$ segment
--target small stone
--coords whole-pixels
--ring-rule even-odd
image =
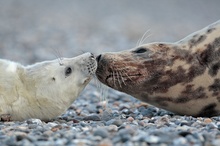
[[[28,129],[28,127],[24,126],[18,126],[17,129],[19,129],[21,131],[27,131]]]
[[[112,119],[106,122],[107,127],[109,125],[115,125],[119,127],[120,126],[123,124],[122,120],[118,119]]]
[[[147,109],[143,109],[140,111],[141,115],[148,117],[152,117],[153,116],[153,112],[151,110]]]
[[[103,138],[109,137],[107,136],[109,135],[107,130],[104,128],[99,128],[95,130],[93,134],[95,136],[99,136]]]
[[[29,119],[25,122],[27,122],[27,124],[33,124],[42,125],[42,121],[39,119]]]
[[[52,126],[51,131],[55,132],[63,128],[62,127],[61,125],[57,125],[53,127]]]
[[[118,127],[115,125],[110,125],[106,128],[108,128],[108,131],[113,132],[117,132],[118,131]]]
[[[213,123],[210,123],[206,125],[206,128],[209,129],[214,129],[219,127]]]
[[[156,136],[152,135],[151,135],[147,137],[146,136],[145,141],[148,143],[158,143],[160,138]]]
[[[49,127],[53,127],[59,125],[56,123],[52,122],[48,122],[47,125]]]
[[[84,121],[80,121],[79,125],[80,123],[80,126],[85,127],[89,125]]]
[[[133,117],[129,117],[128,116],[127,121],[132,122],[134,121],[134,118]]]
[[[138,121],[138,125],[145,127],[145,125],[146,125],[144,121]]]
[[[105,110],[102,114],[102,118],[101,116],[102,121],[107,121],[111,119],[112,119],[112,114],[110,112],[106,111]]]
[[[121,114],[121,118],[124,119],[127,117],[125,114]]]
[[[83,118],[83,120],[87,121],[91,121],[89,120],[94,121],[101,121],[101,119],[99,115],[93,114],[94,115],[90,115],[88,116]]]
[[[91,113],[96,113],[97,109],[95,105],[93,104],[89,104],[86,109]]]
[[[137,116],[136,119],[141,120],[143,119],[143,115],[141,114]]]
[[[99,146],[113,146],[113,145],[112,141],[108,139],[105,139],[101,141],[98,145]]]
[[[135,119],[132,123],[132,124],[137,125],[139,125],[137,121]]]
[[[125,135],[121,135],[121,138],[122,142],[126,142],[130,140],[131,139],[131,135],[127,134],[123,134]]]
[[[20,141],[26,138],[26,135],[22,134],[23,135],[18,134],[20,135],[16,135],[16,140],[19,141]]]
[[[207,119],[204,119],[204,123],[207,124],[211,123],[213,121],[209,118],[205,118]]]
[[[176,139],[174,139],[173,144],[177,146],[184,145],[188,144],[187,143],[187,142],[186,138],[180,137]]]
[[[220,143],[220,139],[217,139],[213,140],[212,144],[214,145],[212,146],[218,146]]]
[[[30,129],[37,129],[35,128],[39,126],[36,124],[29,124],[28,127]]]
[[[123,109],[122,112],[122,114],[126,114],[126,115],[130,113],[131,112],[127,109]]]
[[[65,145],[67,143],[67,139],[61,138],[59,140],[58,138],[55,142],[55,145],[60,146]]]
[[[49,130],[47,132],[46,130],[43,134],[49,137],[50,136],[53,134],[53,131]]]

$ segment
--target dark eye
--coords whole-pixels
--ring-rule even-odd
[[[147,51],[145,48],[139,48],[135,50],[134,53],[143,53]]]
[[[65,76],[69,76],[72,72],[72,69],[69,67],[67,67],[65,71]]]

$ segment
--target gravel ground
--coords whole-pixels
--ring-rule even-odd
[[[214,0],[210,1],[202,0],[185,1],[167,0],[141,0],[137,1],[129,0],[112,1],[100,0],[85,1],[81,0],[67,0],[63,1],[55,0],[6,0],[8,1],[0,0],[0,57],[5,58],[19,62],[23,64],[28,64],[49,59],[54,59],[58,56],[72,57],[88,51],[98,54],[102,52],[111,51],[118,51],[135,47],[137,42],[142,36],[146,30],[151,29],[150,36],[145,42],[162,41],[174,42],[191,33],[219,19],[220,9],[219,10],[220,0]],[[198,146],[203,145],[207,146],[220,144],[220,117],[204,118],[200,117],[196,118],[188,116],[179,116],[161,109],[156,108],[143,103],[127,95],[100,85],[97,80],[93,80],[86,88],[80,96],[65,113],[56,119],[49,122],[45,122],[38,119],[31,119],[21,122],[14,121],[10,122],[0,122],[0,139],[1,145],[41,145],[45,146],[52,145],[70,145],[119,146],[123,145],[130,146],[152,146],[156,145],[165,146],[169,145],[176,146],[194,145]]]

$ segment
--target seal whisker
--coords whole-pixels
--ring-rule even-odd
[[[60,65],[62,66],[63,65],[63,61],[62,63],[63,59],[61,56],[61,54],[59,50],[57,49],[52,49],[54,50],[54,54],[56,58],[57,58]]]
[[[118,82],[120,87],[122,88],[120,78],[119,73],[120,72],[116,71],[117,77]]]
[[[136,46],[137,48],[140,44],[141,39],[138,39],[137,44],[136,42]]]
[[[126,84],[124,80],[124,77],[123,77],[121,72],[119,72],[121,79],[124,84],[125,86]]]
[[[138,42],[139,42],[138,45],[139,47],[142,43],[143,45],[143,42],[151,35],[147,35],[150,31],[150,29],[149,29],[146,31],[145,32],[141,38]]]
[[[113,85],[116,86],[115,79],[115,75],[113,70],[112,75],[113,81]]]
[[[125,74],[128,78],[129,80],[133,82],[133,81],[130,77],[126,72],[125,70],[121,70],[125,72],[122,73]]]
[[[144,44],[144,43],[146,40],[147,39],[153,34],[150,34],[146,36],[142,41],[143,42],[140,42],[139,46],[143,44]]]

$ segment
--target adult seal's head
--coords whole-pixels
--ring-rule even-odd
[[[203,116],[209,116],[220,115],[220,71],[219,73],[220,65],[220,21],[219,21],[177,42],[173,43],[163,43],[159,42],[142,45],[133,49],[120,52],[103,53],[97,57],[98,65],[96,75],[101,82],[117,90],[124,92],[144,101],[156,106],[182,115]]]
[[[11,120],[24,120],[30,118],[38,118],[44,120],[49,120],[58,116],[62,114],[72,103],[76,99],[80,93],[89,82],[96,70],[97,65],[96,61],[94,57],[91,53],[85,53],[85,54],[72,58],[64,58],[56,60],[40,62],[33,65],[27,66],[23,66],[17,63],[6,60],[0,60],[0,115],[10,115]]]

